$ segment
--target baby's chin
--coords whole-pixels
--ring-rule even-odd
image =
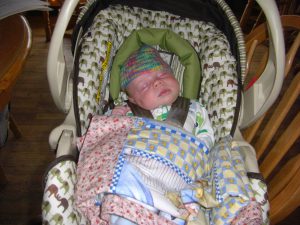
[[[152,106],[147,109],[149,110],[153,110],[160,107],[165,106],[171,106],[176,99],[171,99],[173,100],[165,101],[157,102],[157,104],[153,105]]]

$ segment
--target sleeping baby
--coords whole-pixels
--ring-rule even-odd
[[[166,121],[172,123],[178,122],[178,120],[183,121],[180,125],[187,131],[202,139],[206,143],[209,148],[213,146],[214,140],[213,130],[210,123],[207,111],[199,102],[198,100],[189,100],[179,96],[179,83],[176,79],[170,67],[160,56],[159,52],[155,49],[147,45],[144,45],[132,54],[125,62],[121,68],[121,89],[127,93],[129,105],[122,106],[118,106],[112,110],[112,115],[131,115],[135,112],[141,112],[140,107],[143,111],[147,110],[150,111],[142,116],[151,115],[155,120]],[[173,103],[175,108],[178,101],[185,102],[177,106],[176,112],[172,113],[172,105]],[[177,111],[184,111],[180,106],[187,107],[186,113]]]

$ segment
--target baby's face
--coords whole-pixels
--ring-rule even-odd
[[[132,81],[130,83],[127,88],[127,92],[129,96],[129,101],[134,103],[145,109],[150,110],[154,109],[162,105],[171,105],[177,98],[179,94],[180,87],[178,82],[173,74],[159,71],[149,72],[151,73],[141,75],[136,78]]]

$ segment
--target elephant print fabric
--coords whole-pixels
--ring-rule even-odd
[[[66,224],[70,225],[81,224],[88,224],[82,216],[73,208],[74,198],[73,196],[74,192],[74,187],[76,180],[76,165],[74,161],[70,160],[63,160],[65,161],[60,161],[53,167],[48,171],[47,176],[45,181],[44,198],[42,204],[43,224],[51,224],[62,225]]]

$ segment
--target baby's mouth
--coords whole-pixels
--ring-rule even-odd
[[[159,97],[162,97],[167,95],[171,92],[170,91],[169,89],[165,89],[163,90],[159,93]]]

